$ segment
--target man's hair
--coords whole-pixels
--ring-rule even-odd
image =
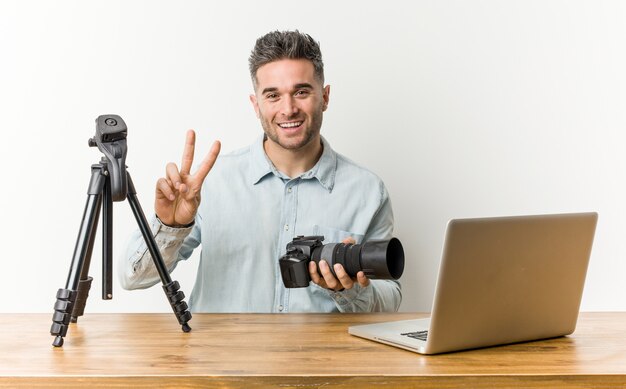
[[[257,39],[256,43],[249,57],[249,68],[254,87],[256,88],[257,84],[256,72],[262,66],[269,63],[283,59],[305,59],[311,61],[314,67],[315,76],[323,85],[324,77],[322,56],[319,44],[309,35],[296,31],[273,31]]]

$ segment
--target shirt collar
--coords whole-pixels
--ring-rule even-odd
[[[334,186],[337,163],[337,154],[322,135],[321,139],[323,147],[323,152],[320,158],[313,168],[308,171],[301,174],[298,178],[305,179],[316,178],[324,188],[330,192]],[[284,179],[290,178],[278,171],[265,153],[263,143],[266,135],[261,135],[251,146],[251,162],[249,179],[251,184],[254,185],[270,174],[273,174],[279,178]]]

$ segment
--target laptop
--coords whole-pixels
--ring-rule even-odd
[[[464,219],[453,219],[448,223],[433,304],[430,318],[350,326],[349,334],[424,354],[435,354],[570,335],[575,329],[598,216],[594,213],[584,213]]]

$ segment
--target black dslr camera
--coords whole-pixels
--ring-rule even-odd
[[[389,240],[371,240],[361,244],[354,244],[334,243],[323,245],[324,236],[297,236],[286,246],[287,250],[286,254],[279,259],[280,270],[285,287],[289,288],[308,287],[311,280],[308,268],[311,259],[319,265],[320,258],[326,260],[330,267],[331,272],[335,275],[333,267],[336,263],[341,264],[350,277],[355,277],[358,272],[362,270],[369,279],[400,279],[404,269],[404,252],[400,241],[396,237]]]

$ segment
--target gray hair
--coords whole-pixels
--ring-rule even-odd
[[[319,44],[310,35],[294,31],[273,31],[257,39],[256,43],[249,57],[249,67],[252,80],[256,89],[257,81],[256,72],[262,66],[268,63],[283,59],[305,59],[311,61],[314,67],[315,76],[323,85],[324,81],[324,77],[322,56]]]

